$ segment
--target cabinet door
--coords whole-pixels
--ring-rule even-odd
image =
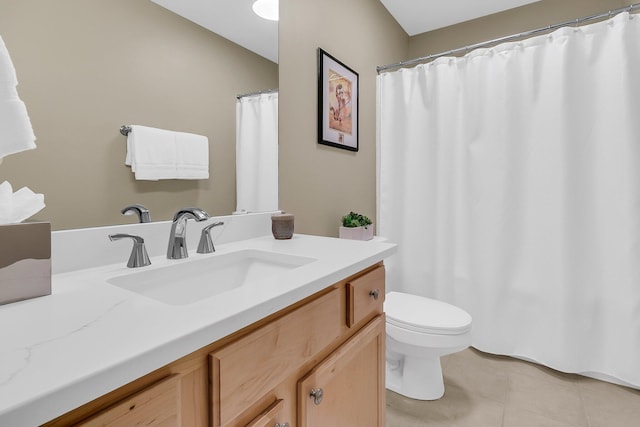
[[[385,427],[384,380],[384,367],[385,359],[384,348],[385,330],[384,315],[379,315],[360,331],[318,365],[306,376],[298,382],[298,418],[300,427],[353,427],[358,426]]]
[[[76,425],[83,427],[103,426],[116,427],[126,427],[140,425],[158,427],[175,427],[181,425],[179,418],[179,375],[172,375],[120,402],[90,418]]]

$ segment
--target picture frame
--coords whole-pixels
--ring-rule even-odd
[[[359,150],[359,74],[322,49],[318,47],[318,143],[356,152]]]

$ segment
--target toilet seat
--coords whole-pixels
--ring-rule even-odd
[[[447,303],[419,296],[397,292],[389,292],[385,298],[384,307],[387,323],[406,330],[421,333],[440,335],[457,335],[467,333],[471,328],[472,318],[466,311]]]

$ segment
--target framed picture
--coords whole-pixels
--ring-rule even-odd
[[[318,47],[318,143],[357,152],[359,147],[358,142],[358,107],[359,77],[357,73]]]

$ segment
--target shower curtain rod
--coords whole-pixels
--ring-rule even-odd
[[[274,88],[270,89],[259,91],[243,94],[235,96],[238,100],[245,97],[253,96],[257,95],[273,93],[278,92],[278,88]]]
[[[631,5],[595,15],[589,16],[536,29],[527,31],[517,34],[507,36],[447,51],[393,64],[380,66],[376,67],[377,73],[391,69],[418,64],[418,63],[427,62],[445,56],[454,55],[463,52],[467,52],[478,48],[485,47],[526,37],[540,33],[546,32],[571,25],[578,25],[586,22],[598,20],[605,18],[609,18],[623,12],[631,12],[640,8],[640,3],[636,3]]]

